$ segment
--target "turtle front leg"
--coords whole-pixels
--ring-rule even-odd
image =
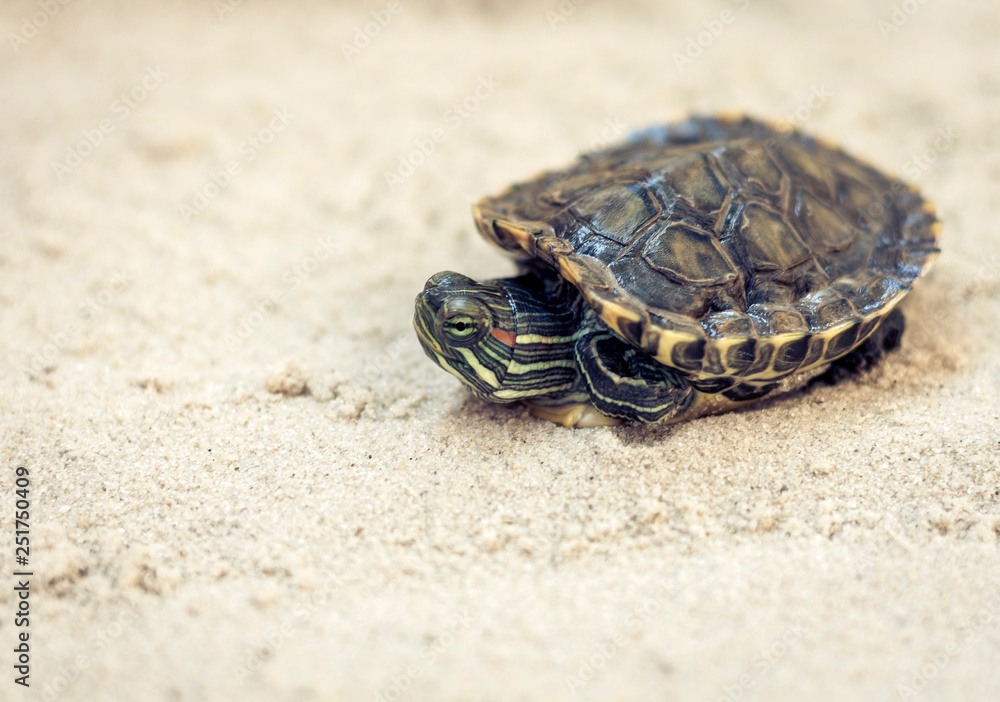
[[[683,414],[693,403],[697,393],[687,381],[647,355],[604,330],[595,330],[581,335],[575,346],[575,357],[587,392],[595,409],[607,417],[645,423],[668,421]]]

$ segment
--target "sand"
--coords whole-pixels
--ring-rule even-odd
[[[1000,689],[1000,314],[999,5],[973,2],[841,3],[826,9],[789,2],[412,5],[374,2],[354,5],[220,3],[53,3],[5,2],[0,67],[0,349],[4,532],[13,529],[15,467],[31,472],[30,691],[13,683],[15,585],[12,537],[4,537],[0,630],[0,700],[996,700]],[[468,206],[480,196],[649,124],[722,109],[789,120],[913,181],[937,202],[944,225],[942,256],[904,304],[911,325],[900,350],[876,369],[839,384],[768,400],[756,408],[670,427],[568,430],[532,418],[519,406],[486,406],[425,358],[411,330],[412,300],[430,274],[449,268],[482,278],[510,274],[513,265],[476,236]]]

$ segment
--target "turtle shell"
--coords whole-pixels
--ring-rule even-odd
[[[709,389],[722,390],[737,382],[768,382],[827,363],[847,353],[869,336],[936,258],[939,227],[933,207],[912,188],[818,139],[748,118],[700,118],[639,132],[623,144],[583,156],[567,169],[547,172],[476,204],[473,211],[481,233],[530,267],[528,259],[540,260],[570,281],[610,328],[627,341]]]

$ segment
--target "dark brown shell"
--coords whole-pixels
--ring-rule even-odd
[[[932,207],[914,189],[819,140],[749,119],[693,118],[688,121],[639,133],[623,144],[584,156],[566,170],[548,172],[479,202],[473,210],[481,233],[518,257],[537,257],[571,281],[611,328],[664,363],[698,379],[719,379],[720,388],[738,380],[764,382],[820,365],[843,355],[866,338],[937,256],[938,224]]]

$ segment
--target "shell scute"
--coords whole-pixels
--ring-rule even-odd
[[[686,225],[680,224],[662,228],[647,239],[642,256],[649,266],[682,284],[701,286],[718,286],[733,282],[741,276],[716,239],[707,233]]]
[[[806,190],[799,194],[796,209],[802,223],[801,230],[808,234],[814,250],[825,253],[830,252],[841,251],[849,246],[858,235],[858,231],[854,228],[830,206],[824,203],[817,197]]]
[[[713,171],[704,153],[694,153],[677,161],[664,170],[660,176],[662,183],[684,200],[695,209],[707,213],[713,213],[721,210],[727,199],[729,189]]]
[[[757,270],[787,270],[811,258],[812,252],[779,213],[757,203],[751,203],[744,208],[739,238],[747,261]]]
[[[732,168],[727,170],[734,178],[742,181],[745,186],[756,187],[767,193],[777,194],[782,190],[783,178],[782,172],[765,147],[757,140],[743,139],[733,144],[721,147],[714,152],[720,163],[731,164]]]
[[[804,334],[801,337],[793,339],[781,345],[778,349],[773,365],[774,370],[779,374],[790,373],[794,372],[799,369],[805,359],[809,349],[810,337]]]
[[[827,343],[826,356],[830,359],[836,358],[847,353],[857,344],[861,324],[857,323],[849,326],[842,331],[834,335]]]
[[[596,190],[574,203],[572,207],[573,212],[597,234],[622,244],[627,244],[637,230],[644,224],[658,214],[659,208],[649,192],[638,183],[623,183]]]

